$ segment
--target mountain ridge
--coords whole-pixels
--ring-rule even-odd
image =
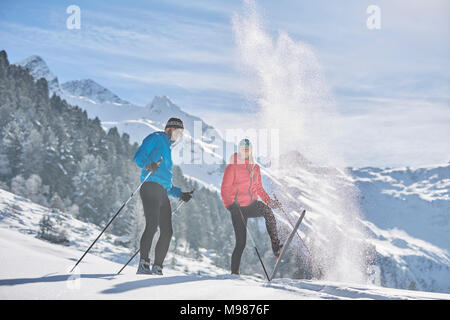
[[[80,80],[74,80],[65,82],[60,85],[67,92],[76,96],[81,96],[89,98],[97,102],[103,103],[108,102],[118,105],[123,105],[130,104],[129,102],[122,99],[112,92],[91,79],[84,79]]]

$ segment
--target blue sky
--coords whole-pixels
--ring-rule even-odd
[[[349,165],[360,166],[370,165],[391,166],[409,165],[416,166],[450,161],[450,42],[450,2],[445,0],[420,1],[416,0],[378,1],[351,0],[345,1],[265,1],[257,1],[267,31],[275,35],[280,31],[286,32],[295,41],[304,42],[312,47],[323,69],[324,76],[337,104],[337,113],[332,115],[342,129],[336,139],[337,147],[346,149],[345,156]],[[237,127],[251,118],[255,107],[249,104],[243,91],[241,74],[236,66],[236,54],[231,21],[233,14],[242,11],[242,2],[233,0],[223,1],[206,0],[192,1],[78,1],[44,0],[40,1],[2,0],[0,7],[0,44],[7,52],[11,62],[17,62],[33,54],[41,55],[61,82],[77,79],[91,78],[126,100],[141,105],[149,103],[155,95],[167,95],[184,110],[201,117],[219,129],[229,127],[232,121]],[[381,8],[381,30],[368,30],[366,26],[366,8],[373,3]],[[74,3],[81,8],[81,30],[66,29],[66,8]]]

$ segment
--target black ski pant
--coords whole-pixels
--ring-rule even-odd
[[[154,264],[162,267],[169,247],[173,232],[172,225],[172,215],[170,202],[166,191],[160,184],[153,182],[145,182],[140,189],[140,194],[143,205],[146,225],[140,241],[140,258],[148,260],[149,258],[149,254],[154,236],[159,225],[160,234],[158,241],[155,247],[155,255]]]
[[[239,273],[239,268],[242,254],[245,248],[247,231],[247,218],[264,217],[268,233],[271,239],[272,248],[275,253],[279,248],[280,244],[277,232],[276,220],[271,208],[261,201],[254,201],[248,206],[241,207],[235,204],[230,207],[229,208],[235,233],[236,241],[234,250],[231,259],[231,272],[237,274]]]

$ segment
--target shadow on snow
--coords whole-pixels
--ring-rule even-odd
[[[178,284],[187,282],[202,281],[206,280],[229,279],[241,280],[240,278],[229,275],[208,276],[186,275],[181,275],[179,276],[171,276],[167,277],[153,276],[140,280],[125,282],[116,284],[112,288],[104,290],[100,293],[110,294],[114,294],[147,287],[151,287],[165,285]]]
[[[79,278],[95,278],[111,280],[117,275],[113,274],[79,274],[81,275],[76,274],[72,275],[67,273],[66,275],[62,275],[46,276],[34,278],[27,278],[5,279],[0,279],[0,286],[11,286],[25,284],[33,283],[50,282],[58,282],[71,280]]]
[[[192,275],[184,275],[163,277],[157,276],[146,276],[142,275],[143,279],[132,281],[117,283],[111,288],[101,291],[101,293],[110,294],[115,294],[142,288],[183,283],[188,282],[223,279],[238,280],[243,280],[238,277],[234,277],[230,275],[204,276]],[[10,286],[37,283],[45,283],[69,281],[76,279],[98,279],[113,280],[121,276],[116,274],[63,274],[61,275],[48,275],[40,277],[30,278],[0,279],[0,286]]]

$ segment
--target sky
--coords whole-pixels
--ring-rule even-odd
[[[381,166],[385,167],[430,165],[450,162],[450,19],[450,2],[446,0],[348,1],[280,1],[260,0],[257,5],[267,32],[275,37],[280,32],[286,32],[294,41],[304,43],[312,48],[322,69],[323,76],[336,104],[336,110],[331,116],[339,128],[334,141],[335,147],[341,149],[349,166]],[[166,95],[185,111],[198,116],[219,129],[239,127],[251,122],[258,109],[248,98],[246,80],[239,68],[232,22],[233,15],[241,13],[242,1],[233,0],[223,1],[207,0],[187,1],[175,0],[155,1],[151,0],[119,1],[111,0],[79,1],[43,0],[39,1],[1,0],[0,5],[0,49],[7,51],[10,62],[14,63],[34,54],[42,56],[61,83],[71,80],[91,78],[124,99],[141,106],[150,103],[155,95]],[[66,22],[68,16],[67,7],[75,4],[81,8],[81,29],[67,29]],[[369,30],[366,23],[369,16],[367,9],[372,4],[380,8],[380,29]]]

